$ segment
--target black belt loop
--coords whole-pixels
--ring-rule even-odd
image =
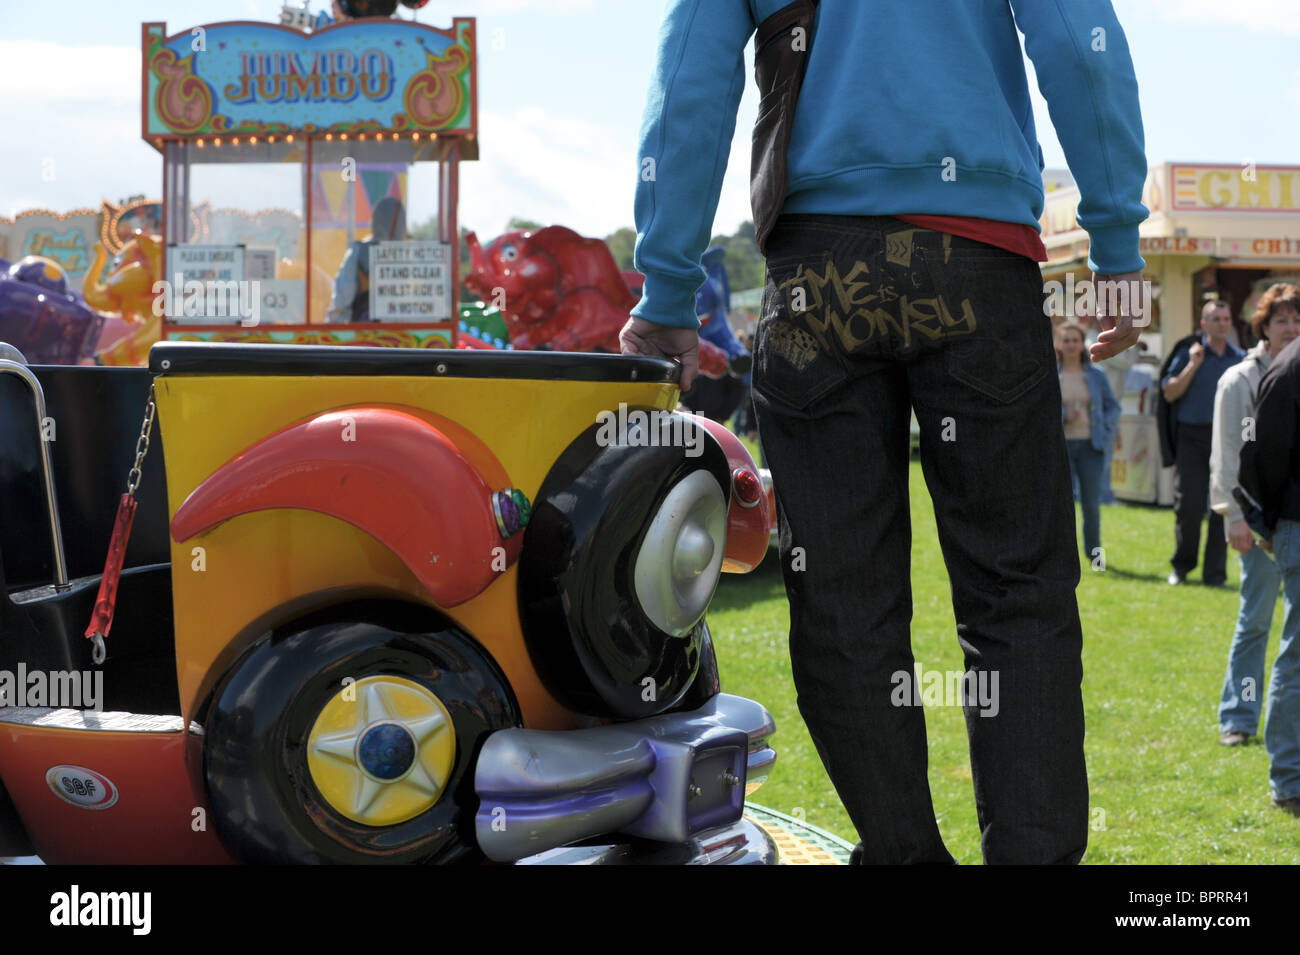
[[[765,253],[767,240],[783,207],[788,178],[788,147],[799,94],[811,52],[818,0],[795,0],[767,18],[759,25],[755,38],[755,77],[761,96],[758,118],[754,127],[751,161],[751,203],[758,248]]]

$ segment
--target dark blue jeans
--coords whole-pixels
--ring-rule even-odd
[[[969,683],[941,702],[964,705],[984,859],[990,863],[1074,863],[1086,848],[1088,795],[1083,746],[1081,632],[1075,593],[1080,572],[1055,357],[1039,268],[1027,258],[980,243],[912,227],[891,217],[782,216],[770,240],[767,278],[757,336],[753,388],[760,433],[776,487],[783,571],[791,615],[790,652],[800,712],[861,839],[863,862],[951,863],[937,828],[928,784],[926,729],[910,639],[909,410],[919,421],[921,465],[934,506]],[[975,681],[996,691],[992,706],[975,698]]]
[[[1227,545],[1223,515],[1208,509],[1212,436],[1212,425],[1194,425],[1178,422],[1176,426],[1176,441],[1174,470],[1175,552],[1170,561],[1174,571],[1185,579],[1197,565],[1202,520],[1208,517],[1201,579],[1208,584],[1223,584],[1227,578]]]
[[[1080,492],[1079,497],[1083,521],[1084,553],[1090,562],[1097,559],[1096,550],[1101,547],[1100,523],[1100,500],[1102,491],[1105,454],[1094,448],[1091,439],[1067,440],[1068,457],[1072,473],[1077,477]]]

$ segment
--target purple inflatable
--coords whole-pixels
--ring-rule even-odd
[[[31,364],[76,364],[90,355],[102,328],[104,317],[87,306],[80,297],[69,292],[66,275],[56,262],[39,256],[27,256],[14,264],[0,258],[0,340],[19,349]]]

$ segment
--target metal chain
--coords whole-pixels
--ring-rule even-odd
[[[126,494],[133,499],[142,479],[142,466],[149,449],[151,431],[156,411],[154,388],[151,384],[148,394],[143,422],[140,435],[137,441],[134,463],[128,474]],[[98,666],[106,660],[106,649],[104,633],[96,632],[91,636],[92,648],[92,660]],[[110,623],[112,610],[109,614]]]
[[[149,449],[151,430],[156,410],[153,385],[151,384],[148,395],[144,418],[140,435],[137,442],[135,460],[133,466],[128,473],[127,493],[133,497],[142,479],[142,465]]]

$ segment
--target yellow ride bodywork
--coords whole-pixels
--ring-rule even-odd
[[[512,485],[533,500],[553,463],[575,437],[595,423],[599,412],[626,405],[671,410],[679,397],[676,384],[549,380],[391,376],[164,375],[155,382],[159,424],[165,445],[169,520],[204,479],[253,443],[293,423],[331,410],[366,405],[406,406],[451,419],[483,441],[504,468]],[[237,516],[184,543],[171,542],[177,676],[184,720],[193,720],[216,681],[251,641],[272,627],[348,595],[386,595],[437,606],[399,557],[365,531],[332,516],[301,509],[272,509]],[[568,729],[600,722],[566,708],[543,687],[530,660],[521,629],[516,600],[517,566],[513,565],[481,593],[455,608],[438,608],[479,641],[503,671],[517,699],[526,728]],[[473,463],[474,449],[461,447]]]

